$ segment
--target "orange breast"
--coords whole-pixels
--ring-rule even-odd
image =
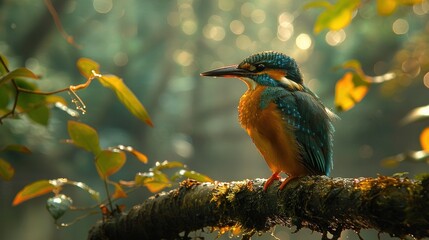
[[[300,162],[299,147],[292,128],[286,122],[282,117],[275,104],[272,102],[264,109],[260,109],[260,101],[261,95],[266,87],[258,86],[253,90],[249,89],[240,99],[239,110],[239,120],[241,125],[245,129],[264,158],[270,168],[273,172],[282,171],[286,173],[290,176],[297,176],[306,175],[307,171],[304,166]]]

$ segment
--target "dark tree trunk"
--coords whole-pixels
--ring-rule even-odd
[[[226,183],[199,183],[192,181],[184,181],[179,188],[166,193],[157,194],[139,205],[135,206],[126,214],[99,223],[90,230],[88,239],[179,239],[179,233],[186,237],[187,233],[210,226],[240,228],[243,234],[250,236],[256,232],[268,230],[275,225],[296,226],[298,230],[303,227],[323,233],[323,239],[327,239],[327,232],[331,233],[334,239],[338,238],[342,230],[349,229],[357,231],[370,228],[399,237],[411,235],[417,238],[429,237],[429,178],[421,181],[393,177],[363,178],[352,179],[348,178],[331,178],[323,176],[310,176],[290,181],[283,191],[278,190],[278,182],[270,187],[266,193],[262,189],[265,180],[260,179]]]

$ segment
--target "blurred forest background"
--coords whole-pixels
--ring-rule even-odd
[[[270,1],[219,0],[209,1],[183,0],[163,1],[109,0],[70,0],[52,1],[65,31],[72,36],[79,48],[66,42],[43,1],[25,0],[2,0],[0,4],[0,53],[7,57],[12,68],[24,66],[41,76],[42,80],[37,82],[40,89],[50,91],[85,82],[76,68],[76,59],[88,56],[101,64],[101,71],[120,76],[146,107],[154,123],[153,129],[132,116],[116,99],[114,94],[95,83],[78,94],[87,104],[87,113],[78,119],[98,129],[102,147],[121,144],[130,145],[149,156],[148,167],[131,159],[114,178],[132,180],[136,171],[144,171],[158,160],[181,161],[194,170],[205,174],[216,180],[225,181],[270,177],[270,170],[237,120],[237,103],[247,87],[239,80],[202,78],[199,73],[222,65],[236,64],[249,55],[262,50],[280,51],[294,57],[300,65],[307,86],[320,96],[325,105],[334,110],[335,85],[345,72],[334,68],[351,59],[359,60],[366,75],[373,76],[383,75],[394,69],[402,70],[407,75],[371,87],[363,101],[347,112],[337,113],[341,119],[336,124],[333,177],[374,177],[378,174],[391,175],[397,172],[409,172],[409,176],[428,172],[428,165],[424,163],[403,163],[394,169],[381,166],[382,159],[407,151],[421,149],[418,137],[428,122],[400,125],[401,120],[411,109],[428,104],[429,68],[420,66],[418,56],[429,56],[429,1],[410,6],[401,6],[390,16],[379,16],[375,1],[367,1],[354,13],[352,23],[339,31],[325,30],[317,34],[313,30],[320,9],[304,9],[305,1],[274,0]],[[41,179],[52,179],[62,177],[84,182],[101,192],[103,185],[95,170],[91,154],[60,141],[68,138],[66,121],[73,118],[61,110],[53,109],[47,126],[36,124],[25,118],[4,120],[0,128],[0,146],[16,143],[25,145],[32,151],[31,155],[5,154],[17,171],[12,181],[0,181],[0,239],[85,239],[88,231],[100,215],[91,216],[67,228],[57,229],[44,206],[47,196],[42,196],[12,208],[11,203],[17,192],[29,183]],[[277,227],[273,234],[281,239],[319,239],[321,235],[304,230],[292,235],[292,229]],[[131,207],[153,194],[142,189],[119,202]],[[91,203],[90,197],[72,188],[69,192],[78,206]],[[366,239],[377,238],[377,232],[368,230],[361,234]],[[359,239],[354,232],[343,232],[344,239]],[[274,239],[268,232],[259,239]],[[196,233],[211,240],[215,235]],[[65,93],[60,95],[70,101],[70,96]],[[382,233],[382,239],[391,239],[388,235]]]

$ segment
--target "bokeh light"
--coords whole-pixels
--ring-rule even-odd
[[[193,54],[188,51],[184,50],[176,50],[173,55],[175,62],[182,66],[190,66],[193,62]]]
[[[302,50],[306,50],[310,48],[312,44],[312,40],[309,35],[305,33],[302,33],[298,35],[296,39],[296,44],[298,48]]]
[[[264,11],[260,9],[256,9],[252,11],[251,16],[252,21],[258,24],[260,24],[264,22],[266,18],[266,16],[265,11]]]
[[[104,14],[108,13],[112,10],[113,6],[113,1],[111,0],[94,0],[93,3],[94,10],[99,13]]]
[[[251,45],[252,41],[247,35],[241,35],[237,37],[236,42],[236,46],[241,49],[244,50],[245,50]]]
[[[197,30],[197,22],[194,20],[184,20],[182,24],[182,30],[185,34],[190,35],[194,34]]]
[[[395,20],[393,24],[392,25],[392,29],[394,33],[399,35],[406,34],[408,32],[409,28],[408,20],[407,22],[405,19],[400,18],[396,20]]]
[[[326,34],[325,39],[328,44],[332,46],[336,46],[340,44],[346,39],[346,35],[345,31],[341,29],[342,30],[334,31],[330,31]]]
[[[232,32],[237,35],[239,35],[243,33],[245,29],[245,27],[243,23],[241,21],[237,20],[232,20],[230,24],[230,28],[231,32]]]
[[[413,5],[413,12],[417,15],[424,15],[428,13],[429,11],[429,1],[423,1],[419,4],[417,4]]]
[[[128,61],[128,55],[124,52],[119,52],[115,54],[113,58],[113,61],[116,66],[120,66],[121,67],[127,65]]]
[[[294,32],[294,27],[292,23],[294,19],[294,17],[290,14],[286,12],[284,12],[279,15],[278,20],[277,36],[280,41],[285,41],[289,40],[292,36]]]
[[[245,2],[247,3],[242,4],[241,8],[240,11],[241,9],[241,14],[246,17],[251,17],[251,15],[253,11],[255,8],[254,4],[250,2]]]
[[[230,0],[219,0],[218,3],[219,10],[220,9],[224,11],[230,11],[234,8],[235,2]]]
[[[211,24],[208,24],[204,27],[203,32],[204,36],[209,39],[216,41],[222,41],[224,38],[226,34],[224,28],[220,26],[216,26]]]
[[[429,72],[428,72],[424,75],[423,80],[423,82],[425,86],[425,87],[429,88]]]

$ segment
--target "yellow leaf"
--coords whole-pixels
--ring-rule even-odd
[[[0,178],[1,178],[8,181],[8,180],[12,179],[13,175],[14,175],[15,171],[11,164],[5,160],[1,158],[0,159]]]
[[[115,187],[115,191],[112,196],[112,198],[116,199],[121,198],[127,198],[128,196],[124,190],[123,189],[121,185],[115,182],[109,182]]]
[[[131,154],[132,154],[140,161],[146,164],[148,161],[148,159],[146,155],[134,149],[132,149]]]
[[[395,12],[399,5],[407,5],[409,6],[422,3],[422,0],[377,0],[377,10],[379,14],[379,15],[386,16],[390,15],[394,12]]]
[[[367,93],[368,89],[369,83],[363,80],[362,77],[355,73],[347,72],[343,77],[343,78],[338,81],[335,88],[335,105],[338,110],[343,111],[347,111],[352,108],[353,108],[355,104],[360,102]]]
[[[396,9],[397,7],[397,0],[377,0],[377,10],[380,15],[385,16],[392,14]]]
[[[331,30],[339,30],[349,25],[352,19],[353,13],[360,5],[360,0],[339,0],[338,2],[332,5],[324,4],[326,10],[320,14],[316,21],[314,28],[315,33],[318,33],[327,28]]]
[[[48,103],[52,103],[54,104],[58,102],[64,105],[67,105],[67,101],[64,98],[57,95],[49,95],[45,97],[45,102]]]
[[[424,129],[420,135],[420,142],[423,150],[425,151],[429,151],[429,127],[428,127]]]
[[[130,146],[118,145],[118,146],[113,148],[113,149],[117,149],[122,151],[126,151],[130,153],[140,161],[146,164],[148,161],[148,159],[146,155],[136,150],[132,147]]]
[[[344,10],[340,12],[339,12],[337,16],[331,20],[328,26],[329,29],[334,30],[334,31],[339,30],[347,26],[351,22],[352,18],[352,11],[350,10]]]
[[[104,75],[98,78],[101,84],[105,87],[112,89],[116,94],[118,98],[129,111],[139,119],[147,123],[148,125],[153,126],[153,124],[145,108],[130,89],[124,84],[123,80],[118,77],[114,75]]]
[[[53,190],[57,188],[57,187],[48,180],[40,180],[35,182],[34,182],[24,187],[15,197],[13,201],[12,205],[15,206],[23,202],[32,198],[46,194],[53,191]]]
[[[402,3],[400,4],[407,5],[412,5],[419,4],[423,2],[423,0],[398,0]]]
[[[154,193],[158,192],[167,187],[171,186],[171,182],[170,181],[166,175],[160,171],[155,170],[155,171],[148,172],[142,173],[137,173],[134,180],[137,185],[143,186],[147,187],[150,192]]]
[[[77,62],[77,67],[80,72],[85,78],[89,78],[94,75],[93,74],[92,71],[95,71],[95,73],[99,73],[100,71],[100,67],[98,63],[91,59],[87,58],[79,58]]]
[[[99,173],[100,177],[104,179],[120,170],[122,168],[126,161],[126,156],[124,152],[120,151],[102,150],[96,157],[95,161],[98,173]]]

